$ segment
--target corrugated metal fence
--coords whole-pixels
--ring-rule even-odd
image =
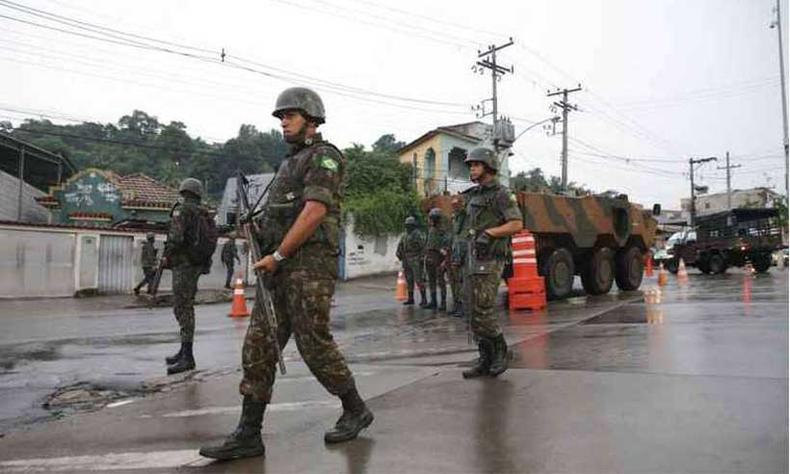
[[[113,294],[128,293],[135,284],[133,280],[135,271],[134,258],[134,238],[130,235],[102,235],[99,244],[98,291],[103,294]]]

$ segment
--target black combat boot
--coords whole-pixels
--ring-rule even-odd
[[[467,370],[463,371],[462,375],[465,379],[478,377],[488,375],[491,364],[492,354],[491,340],[486,338],[480,338],[478,342],[478,347],[480,356],[476,363],[476,365]]]
[[[429,304],[424,308],[428,309],[431,309],[435,311],[437,308],[437,294],[435,290],[431,290],[430,293],[430,300]]]
[[[441,299],[438,307],[438,311],[446,312],[447,308],[447,296],[446,289],[441,289],[440,292]]]
[[[426,299],[426,293],[424,288],[420,288],[420,296],[421,300],[419,305],[422,309],[428,306],[428,303]]]
[[[343,408],[343,412],[333,429],[325,433],[325,443],[338,443],[351,440],[357,437],[360,431],[370,425],[374,419],[373,415],[359,395],[356,388],[354,386],[344,394],[340,396]]]
[[[502,333],[495,338],[490,340],[494,348],[491,363],[489,370],[489,375],[495,377],[501,374],[507,370],[508,363],[507,354],[507,343]]]
[[[166,374],[171,375],[195,369],[195,362],[193,354],[193,342],[182,342],[183,350],[181,357],[173,364],[168,366]]]
[[[408,299],[402,304],[405,305],[413,305],[415,304],[414,297],[414,292],[412,291],[408,291]]]
[[[167,356],[165,359],[167,365],[171,365],[176,363],[181,357],[184,351],[184,344],[182,341],[179,351],[175,354],[171,356]]]
[[[458,317],[460,317],[459,318],[463,316],[462,306],[460,302],[456,301],[453,303],[453,307],[452,309],[448,314],[449,316]]]
[[[253,400],[250,396],[244,396],[242,411],[237,429],[219,445],[202,447],[198,453],[204,457],[221,460],[227,460],[259,456],[265,455],[265,447],[262,441],[261,434],[262,420],[267,403]]]

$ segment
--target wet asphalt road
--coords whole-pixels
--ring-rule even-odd
[[[713,277],[693,273],[684,285],[672,276],[659,304],[646,305],[640,292],[576,298],[551,304],[543,313],[500,313],[512,351],[511,370],[498,379],[462,381],[459,371],[474,358],[463,322],[419,310],[402,308],[391,300],[390,280],[372,281],[340,288],[333,320],[338,340],[377,419],[359,440],[336,447],[325,447],[320,434],[334,422],[339,406],[311,377],[290,345],[286,354],[290,374],[279,379],[264,428],[268,457],[214,464],[197,456],[197,446],[220,439],[233,427],[238,415],[238,372],[223,373],[174,387],[172,391],[142,398],[132,397],[115,406],[8,433],[0,442],[0,471],[123,471],[280,472],[786,472],[788,460],[788,270],[776,270],[753,278],[736,271]],[[34,405],[24,393],[79,379],[130,385],[162,372],[161,358],[174,347],[175,335],[168,312],[161,310],[70,312],[63,307],[60,315],[78,326],[56,329],[57,316],[45,311],[37,315],[3,313],[2,354],[34,354],[6,368],[0,377],[2,414],[12,414],[18,399]],[[198,308],[198,360],[201,370],[237,366],[244,324],[224,317],[225,307],[207,306]],[[644,287],[656,286],[653,278]]]

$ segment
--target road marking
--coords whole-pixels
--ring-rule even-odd
[[[314,408],[333,408],[340,407],[341,403],[336,400],[329,400],[325,401],[313,401],[293,402],[275,403],[267,405],[267,412],[288,412]],[[210,415],[235,414],[241,411],[241,405],[234,405],[236,406],[213,407],[191,410],[186,410],[168,413],[159,416],[169,418],[180,418]],[[150,417],[149,414],[144,417]]]
[[[128,399],[126,400],[122,400],[117,402],[111,403],[106,406],[107,408],[111,408],[123,406],[134,402],[136,400],[134,399]]]
[[[144,470],[174,468],[186,465],[194,466],[207,460],[201,457],[195,449],[182,450],[155,451],[141,452],[113,453],[99,455],[73,456],[66,457],[25,459],[5,461],[0,462],[0,470],[7,472],[51,472],[68,471],[72,472],[118,470]]]

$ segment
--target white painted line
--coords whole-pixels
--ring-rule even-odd
[[[74,456],[51,458],[39,458],[4,461],[0,462],[0,470],[7,472],[53,472],[66,471],[73,472],[119,470],[145,470],[175,468],[203,460],[195,448],[186,450],[153,451],[141,452],[113,453],[98,455]]]
[[[111,403],[106,406],[107,408],[111,408],[123,406],[134,402],[136,400],[134,399],[125,399],[127,400],[122,400],[117,402]]]
[[[341,403],[337,400],[329,400],[325,401],[315,401],[293,402],[275,403],[267,405],[267,412],[287,412],[313,408],[333,408],[340,407]],[[187,410],[163,414],[162,417],[169,418],[180,418],[210,415],[235,414],[241,412],[241,404],[235,406],[213,407],[191,410]]]

